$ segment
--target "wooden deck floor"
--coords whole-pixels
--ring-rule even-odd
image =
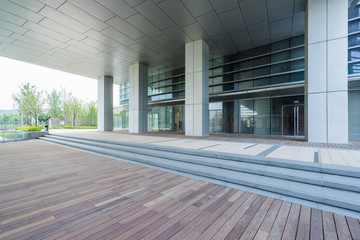
[[[35,140],[21,142],[0,144],[0,239],[173,239],[328,239],[360,239],[360,221],[356,219],[311,208],[218,185],[152,169],[104,157]]]

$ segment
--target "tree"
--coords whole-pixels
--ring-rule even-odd
[[[54,88],[50,94],[47,94],[46,100],[49,107],[48,112],[49,115],[53,118],[57,118],[62,116],[62,99],[61,92],[57,92]]]
[[[93,126],[97,125],[97,105],[95,101],[91,101],[88,103],[84,104],[83,110],[82,112],[83,114],[81,124],[84,125]]]
[[[70,116],[71,116],[72,121],[71,122],[72,126],[75,126],[77,117],[79,116],[82,111],[82,103],[79,99],[75,97],[71,97],[68,101],[64,103],[64,112],[66,117],[66,121],[69,122]]]
[[[21,86],[19,86],[20,92],[16,94],[12,94],[12,97],[14,101],[14,106],[17,110],[22,116],[26,117],[26,121],[28,125],[32,125],[32,120],[35,116],[36,122],[36,126],[37,124],[37,116],[40,114],[42,106],[43,106],[44,102],[42,95],[42,91],[38,91],[36,86],[34,85],[30,85],[30,83],[24,83],[26,84],[21,84]]]

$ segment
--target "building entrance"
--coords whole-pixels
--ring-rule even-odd
[[[183,126],[183,119],[182,108],[180,107],[174,107],[174,132],[182,132],[184,131]]]
[[[282,106],[282,135],[291,136],[303,136],[304,134],[304,105],[288,105],[286,106]]]
[[[222,133],[224,132],[223,127],[223,111],[221,110],[211,110],[209,111],[210,119],[210,133]]]

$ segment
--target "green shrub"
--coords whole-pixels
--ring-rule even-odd
[[[15,127],[15,130],[32,131],[40,131],[45,127],[41,125],[39,126],[29,126]]]

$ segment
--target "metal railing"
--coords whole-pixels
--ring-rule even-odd
[[[13,130],[9,130],[5,131],[0,131],[0,143],[8,142],[19,141],[26,140],[27,138],[27,133],[23,131]]]
[[[4,130],[13,129],[18,126],[21,125],[17,122],[0,122],[0,130]]]

